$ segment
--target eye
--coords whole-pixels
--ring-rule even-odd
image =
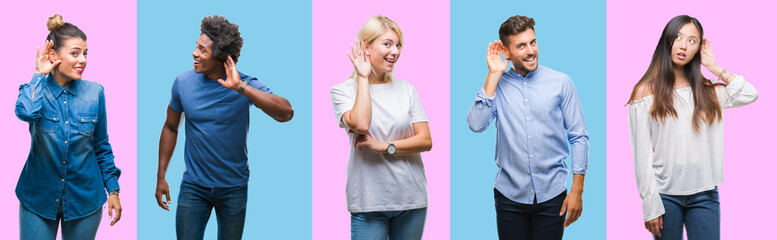
[[[78,56],[78,52],[71,52],[71,56],[76,57]]]
[[[537,45],[536,44],[536,40],[534,41],[532,41],[531,44],[533,46]]]
[[[682,38],[679,36],[680,35],[676,36],[676,38],[674,39],[679,40]]]
[[[690,39],[689,42],[692,43],[696,43],[696,40],[694,39]]]
[[[383,45],[387,47],[390,47],[391,44],[387,42],[386,41]]]
[[[403,45],[401,44],[397,44],[396,47],[398,48],[402,48]]]

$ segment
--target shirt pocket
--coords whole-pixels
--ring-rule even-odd
[[[59,120],[60,121],[61,120],[59,114],[57,113],[52,112],[48,111],[41,111],[41,113],[40,117],[35,125],[36,130],[40,132],[44,132],[49,133],[56,132]]]
[[[92,136],[94,132],[98,118],[97,120],[97,114],[79,114],[78,117],[78,132],[81,134],[88,136]]]

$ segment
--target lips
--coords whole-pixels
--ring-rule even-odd
[[[684,60],[686,57],[687,56],[683,53],[677,53],[677,56],[679,60]]]
[[[523,62],[528,64],[532,64],[536,62],[536,55],[528,58],[523,59]]]
[[[75,67],[74,69],[79,73],[83,73],[84,69],[84,67]]]
[[[196,60],[194,60],[193,65],[195,67],[199,66],[200,62]]]

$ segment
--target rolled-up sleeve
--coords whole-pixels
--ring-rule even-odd
[[[30,83],[24,84],[19,87],[19,93],[15,108],[15,115],[21,120],[27,122],[32,122],[38,119],[42,107],[41,100],[43,95],[42,90],[42,83],[47,79],[45,75],[36,73],[34,74]]]
[[[481,132],[488,128],[491,122],[497,115],[496,101],[495,100],[496,95],[490,98],[485,95],[485,91],[481,87],[481,89],[476,95],[475,100],[473,104],[470,108],[467,114],[467,122],[470,129],[474,132]]]
[[[744,106],[756,101],[759,95],[755,88],[741,76],[737,75],[725,88],[720,87],[717,93],[718,93],[719,102],[723,103],[723,107],[727,108],[731,108]]]

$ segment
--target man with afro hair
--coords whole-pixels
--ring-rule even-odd
[[[175,148],[179,125],[184,112],[186,137],[184,153],[185,167],[181,185],[176,216],[176,230],[178,239],[203,239],[205,227],[213,208],[217,211],[218,239],[241,239],[245,220],[249,172],[247,160],[247,131],[249,127],[249,110],[253,104],[278,122],[290,121],[294,113],[288,100],[272,93],[269,88],[255,78],[238,72],[236,67],[243,41],[237,25],[229,22],[224,16],[212,16],[203,18],[201,25],[201,33],[192,54],[194,69],[182,73],[176,77],[172,87],[171,96],[159,143],[159,160],[155,198],[159,206],[168,212],[171,201],[169,186],[165,179],[166,171]]]

